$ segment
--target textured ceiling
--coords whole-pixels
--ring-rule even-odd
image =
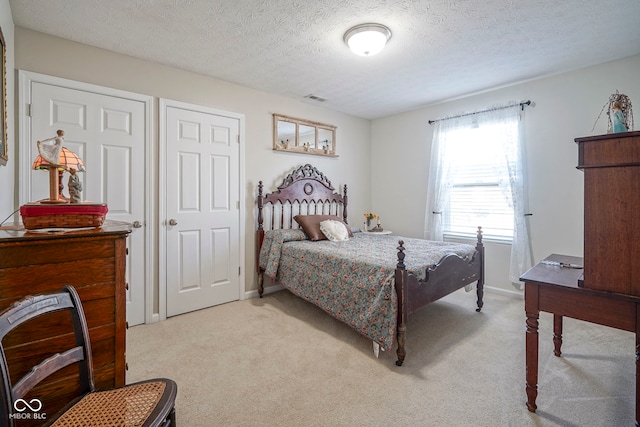
[[[640,53],[640,0],[218,0],[10,0],[15,25],[82,43],[211,76],[245,86],[298,99],[311,94],[327,99],[321,106],[365,118],[381,117],[469,94],[630,56]],[[382,23],[392,30],[392,38],[383,52],[373,57],[360,57],[351,53],[343,42],[343,33],[351,27],[364,22]]]

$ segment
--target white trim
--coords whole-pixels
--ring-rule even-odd
[[[524,300],[524,293],[521,291],[512,291],[485,285],[483,288],[486,292],[501,295],[515,299]],[[286,289],[280,285],[273,285],[264,288],[263,296],[280,291]],[[244,292],[244,299],[255,298],[259,297],[258,289]]]
[[[19,158],[18,166],[19,205],[28,202],[28,193],[31,177],[30,171],[31,161],[28,148],[35,140],[31,132],[31,118],[29,114],[29,106],[31,99],[31,87],[33,83],[40,83],[68,88],[76,90],[141,102],[145,104],[145,142],[144,146],[145,166],[144,178],[145,182],[144,232],[145,236],[145,265],[144,269],[145,281],[145,322],[153,321],[153,292],[155,264],[153,255],[155,220],[152,214],[155,201],[153,189],[154,177],[155,172],[152,153],[153,129],[153,115],[154,100],[152,96],[125,91],[76,81],[22,70],[18,70],[19,91],[18,96],[18,114],[19,144],[18,148]]]
[[[444,242],[448,239],[462,240],[477,241],[477,233],[456,233],[447,231],[443,233]],[[511,245],[512,243],[512,237],[503,237],[491,235],[487,235],[483,233],[483,242],[488,242],[500,244]]]
[[[501,288],[498,288],[485,285],[484,290],[491,293],[498,294],[512,298],[517,299],[523,300],[524,298],[524,292],[515,290],[513,291]]]
[[[165,126],[166,122],[166,113],[167,107],[173,107],[236,119],[239,121],[239,230],[239,264],[240,268],[238,292],[238,299],[243,300],[247,298],[245,290],[246,271],[245,258],[245,147],[245,115],[243,114],[225,111],[203,106],[163,98],[159,98],[159,149],[158,154],[159,174],[159,196],[158,200],[159,206],[158,243],[158,260],[164,260],[166,256],[166,228],[162,226],[167,217],[166,200],[167,178],[166,173],[166,151],[167,147]],[[166,313],[167,293],[167,287],[166,268],[158,268],[158,275],[159,291],[158,296],[159,310],[156,320],[164,320],[168,317]]]
[[[279,285],[273,285],[264,288],[263,295],[266,295],[280,291],[285,289],[283,286]],[[249,291],[248,291],[244,293],[244,299],[254,298],[258,298],[259,294],[257,289]]]
[[[160,260],[166,260],[166,227],[164,227],[166,220],[166,188],[167,184],[166,171],[166,133],[165,129],[166,119],[166,109],[167,105],[165,99],[159,98],[159,117],[158,126],[159,128],[158,157],[158,230],[157,234],[158,240],[158,285],[158,312],[155,319],[157,321],[162,321],[166,319],[166,296],[167,290],[166,267]]]

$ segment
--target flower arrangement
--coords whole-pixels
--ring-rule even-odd
[[[366,220],[364,225],[365,229],[365,231],[381,231],[380,222],[381,224],[380,218],[377,214],[373,213],[365,213],[364,215]],[[377,226],[373,228],[369,229],[371,225],[372,220],[375,220],[373,219],[377,220]]]

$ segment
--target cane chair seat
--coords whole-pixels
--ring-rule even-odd
[[[89,393],[67,410],[53,423],[50,427],[99,427],[103,426],[122,427],[143,427],[158,404],[167,389],[166,381],[153,380],[132,384],[127,386],[109,390]]]

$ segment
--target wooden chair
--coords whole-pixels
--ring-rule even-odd
[[[30,390],[46,378],[71,365],[76,364],[79,374],[80,395],[57,414],[47,414],[46,425],[58,427],[121,426],[131,427],[136,426],[175,426],[175,413],[174,404],[178,388],[174,381],[162,378],[139,382],[108,390],[95,390],[91,345],[85,315],[76,290],[70,286],[65,286],[61,292],[27,297],[15,303],[0,315],[0,374],[2,378],[2,387],[0,391],[0,425],[13,427],[27,407],[34,411],[38,411],[38,403],[43,404],[34,396],[27,396]],[[66,310],[71,314],[76,345],[65,351],[54,354],[35,366],[19,380],[12,382],[2,341],[8,333],[23,324],[45,315]]]

